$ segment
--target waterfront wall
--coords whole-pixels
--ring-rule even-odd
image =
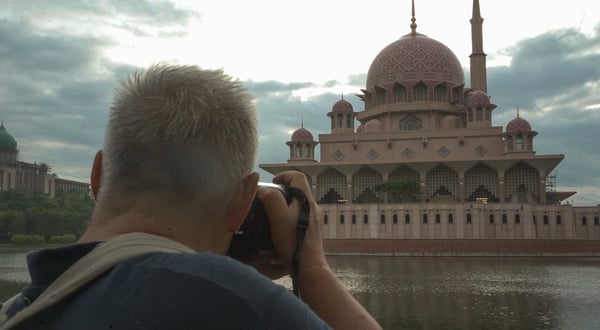
[[[587,240],[581,239],[575,240],[553,239],[420,239],[326,239],[323,244],[327,253],[331,255],[339,254],[344,255],[352,254],[369,255],[410,256],[600,256],[600,240]]]
[[[478,203],[455,203],[451,204],[429,203],[415,203],[411,204],[344,204],[322,205],[323,209],[322,229],[326,251],[331,254],[433,255],[600,255],[600,206],[592,207],[573,207],[569,205],[484,204]]]

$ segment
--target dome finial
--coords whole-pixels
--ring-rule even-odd
[[[301,128],[305,127],[303,125],[303,115],[301,115]]]
[[[416,29],[417,27],[415,15],[415,5],[414,0],[412,0],[412,14],[411,23],[410,28],[411,26],[411,32],[412,34],[416,34]]]
[[[521,117],[520,116],[519,111],[519,107],[517,104],[517,118]]]
[[[341,94],[341,99],[344,100],[344,95],[343,90]]]

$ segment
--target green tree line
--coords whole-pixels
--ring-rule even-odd
[[[94,205],[93,200],[88,196],[82,196],[78,192],[72,191],[67,192],[57,191],[56,196],[52,198],[42,194],[11,191],[1,191],[0,196],[0,242],[9,242],[14,235],[39,235],[43,237],[45,242],[50,242],[52,237],[71,235],[78,237],[82,234],[90,218]]]

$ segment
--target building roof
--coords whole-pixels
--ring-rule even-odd
[[[6,130],[2,122],[0,125],[0,149],[16,149],[17,147],[17,143],[13,136]]]
[[[312,142],[314,141],[312,133],[308,130],[303,127],[301,127],[293,132],[291,140],[293,142]]]
[[[334,104],[332,108],[332,112],[353,112],[353,106],[348,101],[344,100],[343,95],[342,98],[336,102]]]
[[[467,96],[467,105],[472,108],[475,108],[479,106],[484,107],[490,105],[490,99],[489,97],[484,91],[480,90],[474,90],[470,92],[469,92]]]
[[[508,133],[527,132],[531,132],[531,126],[528,121],[518,116],[512,120],[507,124],[506,131]]]
[[[454,85],[464,85],[464,74],[462,65],[454,53],[445,45],[422,34],[414,32],[406,35],[388,45],[374,59],[368,71],[366,89],[371,90],[377,85],[383,85],[396,82],[413,82],[423,80],[439,82],[448,82]]]

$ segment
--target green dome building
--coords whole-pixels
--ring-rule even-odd
[[[17,148],[17,143],[13,136],[6,130],[2,122],[0,125],[0,149],[12,149],[16,150]]]

